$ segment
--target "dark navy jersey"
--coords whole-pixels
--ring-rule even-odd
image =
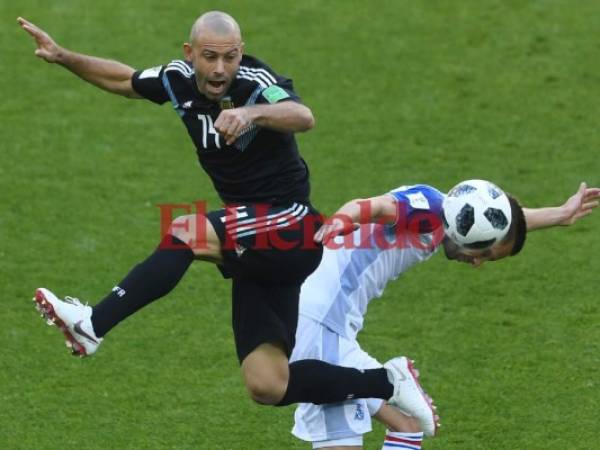
[[[254,57],[243,55],[238,72],[226,95],[233,105],[225,106],[225,101],[217,102],[210,101],[198,91],[193,68],[188,61],[174,60],[169,64],[135,72],[132,78],[133,89],[141,96],[159,104],[170,101],[184,123],[195,146],[200,164],[209,175],[222,200],[227,203],[254,203],[287,204],[295,201],[307,204],[310,192],[308,168],[299,154],[293,133],[280,132],[252,125],[230,147],[214,128],[214,124],[221,111],[221,107],[238,107],[248,105],[276,103],[282,101],[300,101],[293,88],[292,80],[278,75],[269,67]]]

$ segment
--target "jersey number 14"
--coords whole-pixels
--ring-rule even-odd
[[[208,141],[211,134],[214,138],[214,145],[219,149],[221,148],[220,143],[220,136],[214,127],[213,121],[210,115],[199,114],[198,117],[202,124],[202,144],[205,149],[213,148],[212,141],[210,144]]]

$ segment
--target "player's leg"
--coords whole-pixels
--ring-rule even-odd
[[[374,399],[367,400],[356,400],[337,405],[324,405],[300,404],[296,411],[296,422],[292,432],[298,437],[307,441],[312,441],[312,449],[326,448],[328,450],[361,450],[363,446],[363,434],[371,429],[370,428],[360,433],[345,433],[347,437],[327,439],[318,439],[316,433],[322,432],[336,426],[340,427],[340,422],[349,422],[352,412],[352,407],[367,404],[365,408],[376,419],[387,427],[385,439],[381,449],[400,448],[412,450],[420,450],[423,438],[419,423],[416,419],[406,415],[383,401]],[[376,404],[375,411],[370,410],[372,404]],[[358,416],[355,412],[354,420]]]
[[[282,343],[262,343],[244,359],[241,366],[242,376],[246,387],[251,398],[257,403],[272,405],[278,403],[285,393],[289,376],[288,359]]]
[[[363,370],[335,365],[318,359],[307,359],[291,362],[285,371],[285,363],[294,345],[297,320],[299,285],[264,284],[250,279],[233,278],[233,323],[238,357],[242,365],[242,373],[251,397],[260,403],[282,406],[297,403],[309,403],[320,404],[340,402],[353,398],[378,398],[385,399],[398,398],[423,407],[424,398],[415,388],[415,379],[409,371],[401,367],[392,375],[389,369],[381,367]],[[424,416],[421,420],[426,421],[428,416]]]
[[[433,424],[430,411],[405,358],[397,358],[387,363],[384,368],[361,370],[349,367],[341,367],[318,360],[301,360],[290,363],[286,373],[284,363],[293,348],[298,317],[299,286],[319,264],[322,249],[305,240],[305,235],[312,237],[319,222],[313,219],[316,212],[307,206],[295,204],[287,208],[268,208],[260,212],[258,207],[242,207],[208,216],[222,243],[223,269],[233,277],[233,292],[234,332],[238,357],[242,365],[242,373],[252,398],[262,403],[282,405],[303,402],[319,404],[340,402],[352,398],[382,398],[405,405],[404,409],[421,417],[427,427]],[[286,249],[264,245],[275,242],[271,236],[280,244],[285,244]],[[271,374],[264,383],[255,374]],[[234,250],[227,248],[227,240],[234,244]]]
[[[46,289],[37,289],[35,300],[38,308],[49,321],[54,323],[62,330],[75,353],[84,356],[95,352],[104,335],[118,323],[148,304],[170,292],[178,283],[194,259],[200,259],[208,261],[220,261],[219,240],[210,222],[203,215],[190,215],[175,219],[169,231],[155,250],[148,258],[134,267],[129,273],[103,300],[93,307],[83,305],[75,299],[60,300]]]
[[[405,414],[396,408],[384,402],[376,409],[376,413],[372,416],[386,427],[386,434],[382,446],[382,450],[393,448],[401,448],[415,450],[420,450],[422,445],[423,435],[419,422],[415,419]],[[372,399],[369,400],[369,412],[373,412],[371,407]]]
[[[363,444],[363,434],[371,431],[371,416],[368,412],[366,399],[354,399],[343,402],[327,405],[318,405],[307,403],[302,403],[297,406],[292,434],[298,438],[311,443],[313,448],[325,448],[329,450],[351,449],[356,450],[361,449]],[[349,355],[349,349],[339,335],[328,328],[321,323],[301,315],[299,319],[295,346],[291,357],[291,361],[306,359],[319,359],[331,363],[352,365],[359,362],[344,358]]]
[[[338,402],[350,398],[391,397],[394,389],[388,378],[387,369],[381,368],[362,372],[358,369],[337,366],[316,359],[304,360],[287,363],[295,342],[295,334],[298,317],[298,303],[300,286],[295,284],[268,284],[248,279],[235,277],[233,281],[232,298],[233,325],[237,352],[242,368],[242,375],[251,396],[260,403],[282,406],[300,402],[306,402],[319,404]]]
[[[232,322],[238,358],[241,363],[241,371],[243,380],[251,398],[259,404],[276,404],[284,396],[289,377],[288,357],[294,345],[294,336],[291,330],[295,330],[297,321],[297,303],[294,299],[299,295],[300,285],[286,285],[276,286],[249,279],[235,277],[232,281]]]
[[[391,431],[398,432],[417,433],[421,432],[421,428],[419,422],[412,417],[407,415],[396,408],[384,402],[381,405],[381,406],[373,416],[377,420],[385,426]]]

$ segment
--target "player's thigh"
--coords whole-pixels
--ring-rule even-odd
[[[218,263],[222,260],[221,245],[217,234],[213,226],[206,216],[199,214],[181,216],[173,220],[169,229],[168,234],[176,237],[190,247],[197,258],[213,262]]]
[[[294,348],[298,312],[300,285],[275,284],[265,283],[251,279],[234,277],[232,281],[232,323],[237,355],[241,363],[262,344],[269,344],[282,350],[287,359]]]

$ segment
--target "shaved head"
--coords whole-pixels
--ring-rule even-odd
[[[221,37],[230,37],[237,42],[241,43],[241,32],[238,24],[233,17],[223,12],[217,11],[210,11],[200,16],[193,25],[191,30],[189,40],[193,44],[206,35],[215,35]]]
[[[233,17],[223,12],[217,11],[210,11],[200,16],[192,26],[188,43],[183,43],[185,59],[191,63],[194,69],[197,87],[200,93],[206,96],[209,100],[218,101],[225,96],[232,83],[236,78],[244,52],[244,44],[241,39],[240,27]]]

